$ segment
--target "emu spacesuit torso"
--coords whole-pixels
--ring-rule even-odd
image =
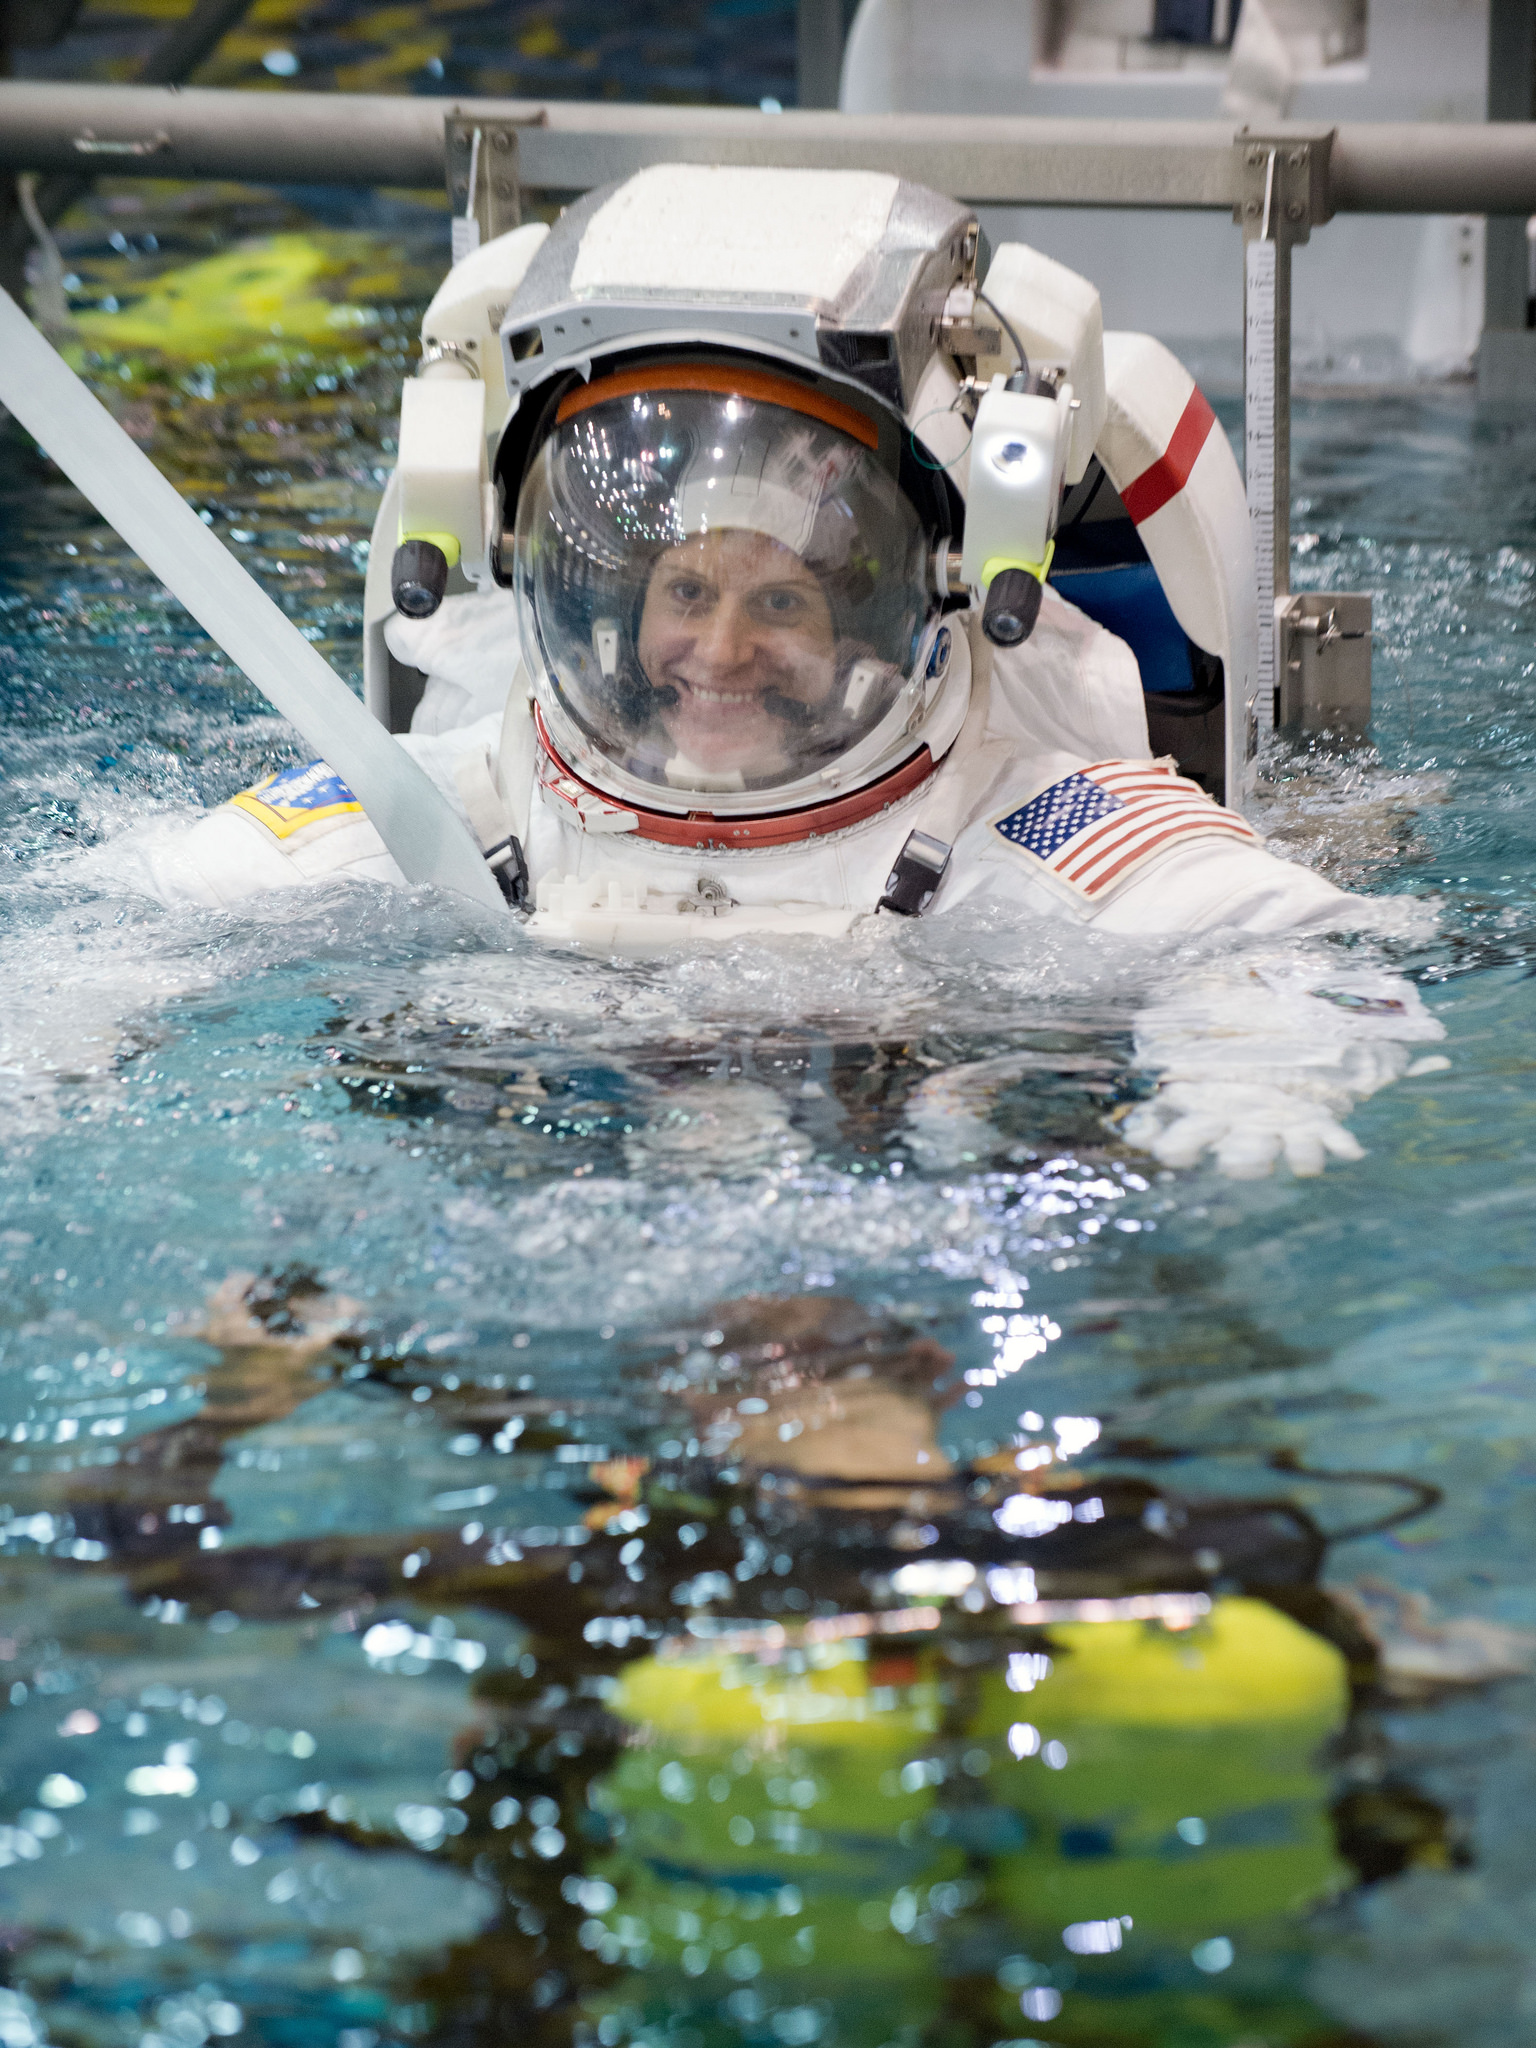
[[[369,700],[457,807],[535,936],[630,951],[766,933],[839,934],[872,915],[936,916],[976,901],[1121,932],[1280,931],[1347,920],[1350,899],[1316,875],[1269,855],[1241,811],[1255,634],[1246,508],[1231,451],[1185,372],[1145,337],[1103,337],[1096,292],[1059,266],[1010,244],[977,286],[980,234],[964,208],[883,175],[660,167],[572,207],[553,231],[520,229],[457,265],[424,322],[423,372],[405,390],[398,467],[377,526],[368,600]],[[1225,681],[1226,743],[1213,774],[1231,807],[1153,752],[1136,656],[1049,584],[1064,491],[1091,502],[1104,482],[1188,637]],[[270,777],[148,857],[151,887],[165,900],[215,903],[328,877],[402,879],[374,826],[325,762]],[[1425,1036],[1395,995],[1374,1009]],[[1320,1140],[1292,1158],[1320,1166]]]
[[[914,829],[953,849],[929,916],[981,898],[1037,915],[1130,932],[1195,932],[1226,924],[1261,933],[1338,922],[1350,900],[1319,876],[1266,852],[1250,825],[1149,753],[1139,673],[1129,649],[1048,589],[1032,639],[1018,650],[977,649],[960,620],[951,625],[948,658],[967,693],[967,722],[937,768],[866,815],[776,843],[669,842],[625,828],[634,814],[574,776],[545,740],[527,692],[509,687],[506,708],[432,732],[442,699],[460,716],[476,706],[469,682],[517,668],[513,607],[503,599],[450,598],[434,620],[391,622],[391,647],[430,675],[408,747],[490,846],[520,823],[537,935],[623,949],[724,939],[747,931],[838,932],[875,913],[898,856]],[[310,764],[243,794],[152,855],[156,891],[164,900],[230,904],[255,891],[343,876],[399,883],[404,879],[362,809],[322,764]],[[492,616],[502,627],[501,659],[489,656],[483,640]]]

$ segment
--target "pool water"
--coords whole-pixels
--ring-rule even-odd
[[[409,93],[423,96],[604,99],[611,98],[756,105],[765,98],[793,105],[796,92],[796,12],[794,0],[649,0],[642,10],[611,0],[535,0],[508,7],[503,0],[410,0],[382,7],[364,0],[264,0],[228,31],[195,74],[199,86]],[[16,49],[12,59],[17,75],[30,78],[130,80],[166,27],[167,10],[156,0],[87,0],[65,37],[47,49]]]
[[[1275,747],[1266,762],[1266,822],[1279,844],[1352,886],[1437,906],[1425,937],[1351,950],[1411,974],[1445,1029],[1450,1068],[1383,1090],[1350,1118],[1367,1157],[1309,1182],[1162,1171],[1119,1138],[1115,1111],[1138,1096],[1134,1016],[1211,943],[1162,948],[962,917],[634,965],[562,957],[431,894],[347,886],[221,913],[160,911],[129,888],[123,850],[299,755],[295,742],[12,428],[0,444],[4,876],[0,896],[0,1456],[0,1900],[5,2048],[199,2048],[200,2043],[942,2048],[1049,2042],[1124,2048],[1490,2048],[1531,2038],[1536,1698],[1533,994],[1536,858],[1536,430],[1453,389],[1324,396],[1297,409],[1296,579],[1377,596],[1375,748]],[[397,384],[440,224],[404,208],[334,247],[330,292],[360,312],[344,335],[177,365],[92,343],[91,377],[239,554],[354,682],[366,532],[387,469]],[[84,304],[128,266],[204,248],[202,215],[119,217],[134,250],[75,249]],[[935,1158],[917,1105],[953,1088],[971,1103],[965,1151]]]

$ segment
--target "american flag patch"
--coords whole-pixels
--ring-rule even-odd
[[[1084,898],[1103,898],[1150,858],[1173,845],[1205,835],[1258,844],[1258,836],[1242,816],[1227,809],[1164,763],[1101,762],[1065,777],[1023,806],[993,821],[1002,837]]]

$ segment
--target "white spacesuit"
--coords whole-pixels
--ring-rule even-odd
[[[525,228],[460,265],[427,315],[423,372],[406,390],[399,469],[376,534],[372,590],[397,539],[369,698],[386,717],[417,686],[403,743],[454,802],[534,936],[628,952],[762,934],[840,934],[871,916],[941,916],[966,903],[1129,934],[1293,931],[1351,922],[1352,898],[1266,851],[1250,823],[1152,751],[1137,658],[1048,583],[1062,497],[1111,443],[1097,294],[1054,264],[1004,249],[978,292],[979,233],[964,208],[885,176],[663,167],[573,207],[551,233]],[[1159,1052],[1170,1088],[1135,1121],[1140,1141],[1178,1161],[1211,1144],[1231,1171],[1263,1171],[1282,1146],[1300,1172],[1358,1150],[1334,1113],[1407,1065],[1406,1041],[1438,1033],[1403,984],[1355,992],[1372,1052],[1340,1037],[1340,977],[1326,994],[1288,991],[1304,1055],[1276,1053],[1274,980],[1232,985],[1218,1004],[1226,1038],[1255,1034],[1263,1055],[1199,1115],[1177,1053]],[[330,877],[403,880],[383,841],[339,777],[322,761],[279,773],[144,856],[150,887],[163,901],[215,904]],[[1242,490],[1223,438],[1201,430],[1179,474],[1176,436],[1149,471],[1157,506],[1184,488],[1198,454],[1228,529]],[[1204,576],[1240,583],[1247,531],[1225,532]],[[1241,709],[1239,632],[1225,647],[1229,725]],[[1183,559],[1164,583],[1199,581],[1201,561]]]

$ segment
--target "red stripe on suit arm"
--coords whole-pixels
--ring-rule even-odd
[[[1163,454],[1121,492],[1122,501],[1133,522],[1139,525],[1167,504],[1184,486],[1215,422],[1215,415],[1197,386],[1192,392]]]

